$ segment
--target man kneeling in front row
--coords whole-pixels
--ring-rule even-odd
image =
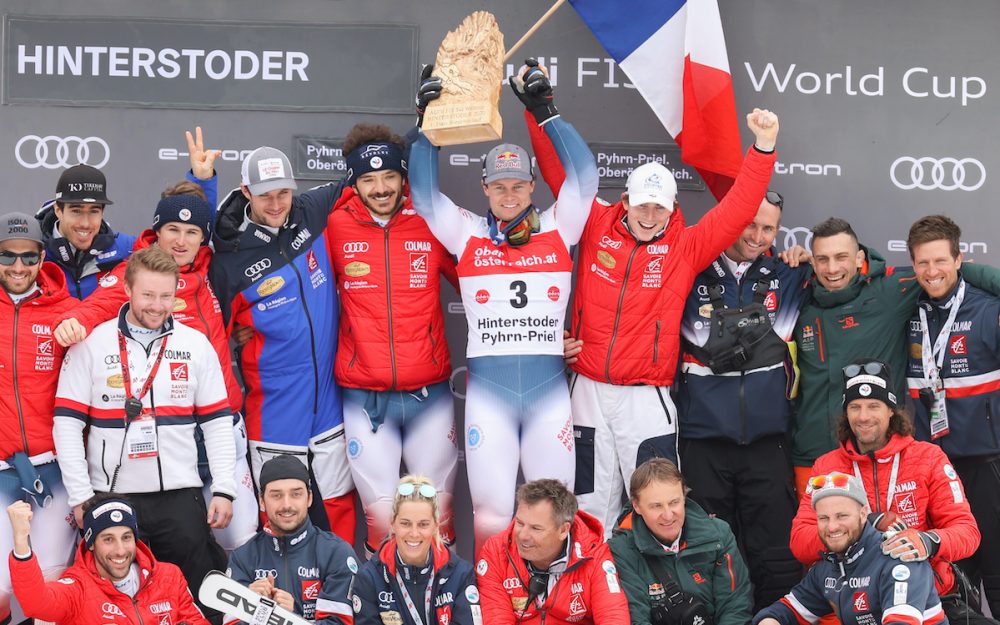
[[[140,623],[164,623],[196,625],[209,625],[207,621],[194,603],[180,569],[171,563],[157,561],[147,546],[136,538],[137,520],[134,509],[127,500],[100,494],[84,504],[83,521],[84,541],[80,543],[74,562],[57,581],[46,583],[30,545],[32,510],[30,504],[18,500],[7,508],[14,538],[9,564],[15,596],[27,616],[64,625],[90,625],[111,620],[129,622],[135,613]]]
[[[810,478],[807,493],[816,512],[818,533],[827,550],[822,560],[810,569],[805,578],[782,599],[761,611],[754,618],[751,625],[797,625],[804,622],[815,623],[823,616],[834,612],[843,625],[935,625],[948,623],[935,590],[932,569],[927,561],[902,562],[884,554],[880,546],[884,536],[867,522],[868,504],[863,485],[857,477],[835,472]]]

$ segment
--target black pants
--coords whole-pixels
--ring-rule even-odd
[[[962,598],[956,595],[948,595],[941,598],[941,604],[950,625],[998,625],[997,621],[985,616],[974,608],[969,606]]]
[[[978,585],[981,581],[985,592],[985,600],[994,616],[1000,615],[1000,457],[987,458],[976,457],[972,458],[952,458],[953,465],[962,481],[972,512],[981,533],[981,545],[973,556],[957,563],[966,571],[973,585]]]
[[[163,492],[126,495],[136,511],[138,519],[139,537],[150,549],[158,560],[176,564],[181,570],[196,601],[198,596],[198,590],[205,575],[212,570],[226,571],[227,557],[225,552],[216,542],[206,520],[207,508],[200,488],[188,488]],[[220,623],[222,618],[216,611],[207,609],[198,601],[200,607],[210,621],[216,615]]]
[[[789,545],[791,523],[797,509],[794,491],[794,479],[787,445],[783,436],[772,436],[743,445],[720,439],[681,439],[680,450],[684,478],[693,491],[689,495],[709,512],[729,523],[743,552],[754,589],[754,613],[782,598],[802,577],[802,567],[790,552]]]

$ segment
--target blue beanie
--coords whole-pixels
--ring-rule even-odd
[[[189,194],[164,197],[159,201],[155,210],[152,226],[154,231],[158,231],[163,225],[173,222],[185,223],[199,227],[204,233],[204,241],[209,240],[211,232],[212,211],[209,204],[195,195]]]
[[[347,178],[348,184],[353,185],[360,176],[373,171],[389,170],[398,171],[404,178],[407,174],[407,166],[403,151],[397,144],[390,142],[374,142],[360,145],[345,156],[348,167]]]
[[[84,514],[83,524],[84,528],[84,539],[88,548],[92,547],[98,535],[109,527],[122,526],[131,528],[134,533],[138,534],[137,519],[133,506],[126,500],[118,498],[109,498],[98,503]]]

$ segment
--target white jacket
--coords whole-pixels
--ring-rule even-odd
[[[56,396],[53,434],[58,460],[71,506],[79,505],[98,492],[110,492],[116,468],[121,461],[114,492],[126,494],[160,492],[203,485],[197,469],[197,450],[194,436],[196,422],[202,426],[212,477],[212,494],[235,498],[235,453],[230,406],[218,356],[205,335],[170,318],[147,350],[130,335],[124,318],[129,304],[124,304],[117,318],[97,326],[87,339],[71,347],[64,358]],[[130,458],[125,446],[125,392],[123,386],[118,335],[125,336],[133,393],[138,393],[145,379],[148,362],[154,359],[162,347],[164,353],[150,391],[142,398],[143,407],[155,414],[156,457]],[[82,431],[89,425],[89,432],[85,448]],[[127,429],[138,430],[135,420]]]

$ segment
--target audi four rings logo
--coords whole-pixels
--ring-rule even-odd
[[[810,247],[813,234],[810,229],[803,227],[797,227],[789,228],[781,225],[780,229],[784,234],[783,244],[786,251],[797,245],[799,245],[808,250]]]
[[[108,163],[110,156],[110,150],[106,141],[99,137],[94,136],[83,138],[76,136],[60,137],[52,135],[41,137],[37,135],[26,135],[19,140],[15,147],[15,156],[19,164],[26,168],[33,169],[41,167],[48,169],[58,169],[65,168],[78,164],[86,164],[99,169]]]
[[[265,258],[246,268],[244,272],[245,276],[252,277],[259,274],[265,270],[271,267],[271,260],[266,258]]]
[[[343,253],[358,253],[367,252],[369,249],[369,244],[366,242],[346,242],[343,247]]]
[[[982,162],[974,158],[964,158],[958,159],[950,157],[937,158],[901,156],[892,163],[890,170],[890,178],[897,187],[904,190],[914,189],[951,191],[956,190],[973,191],[982,187],[986,179],[986,171]]]

